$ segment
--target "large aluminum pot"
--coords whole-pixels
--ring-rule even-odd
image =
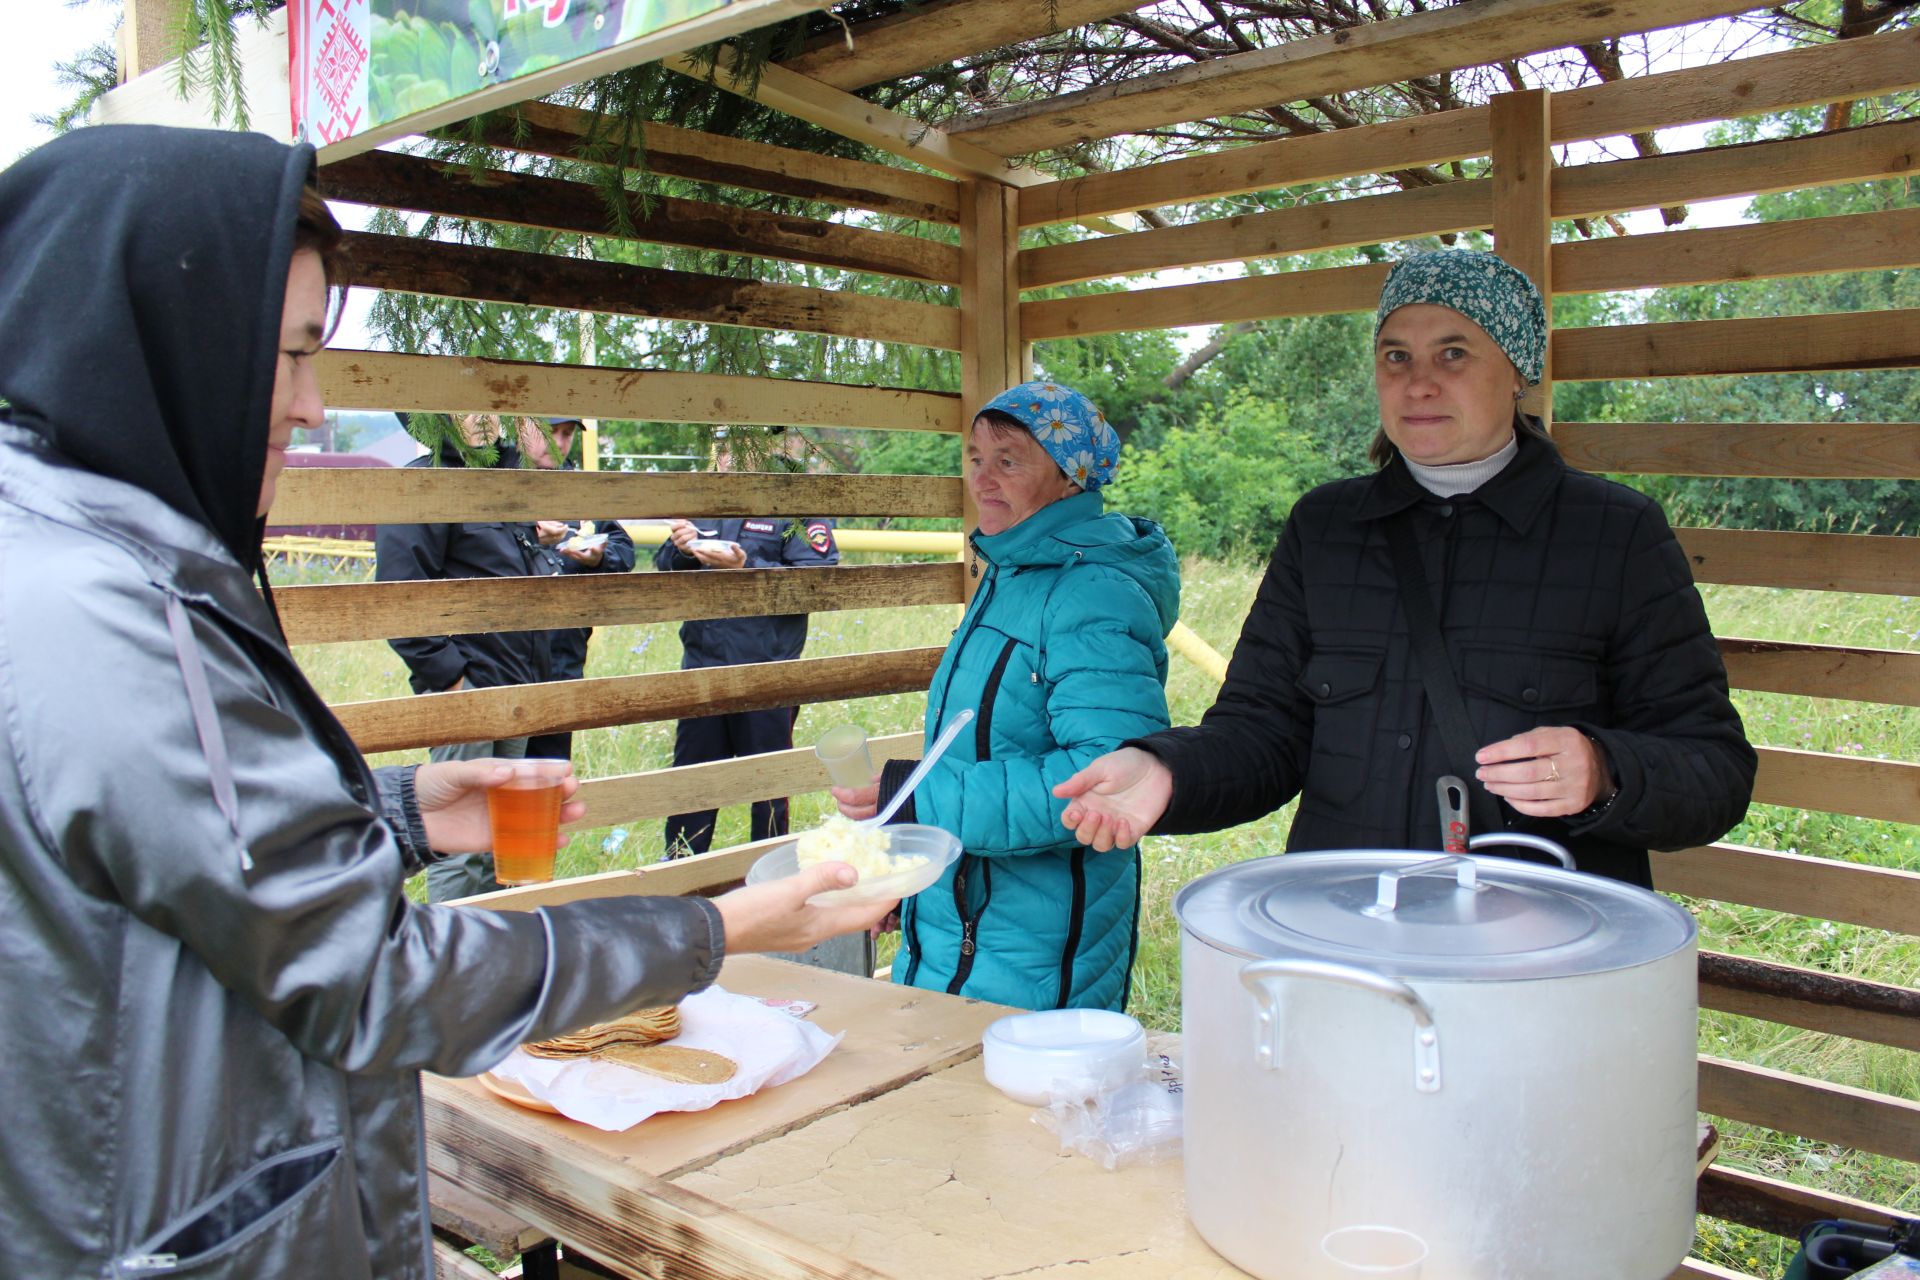
[[[1614,881],[1507,859],[1363,850],[1273,857],[1220,869],[1185,886],[1174,901],[1182,932],[1186,1184],[1191,1221],[1218,1253],[1262,1280],[1402,1275],[1438,1280],[1662,1280],[1686,1257],[1693,1236],[1696,1133],[1696,930],[1690,915],[1661,896]]]

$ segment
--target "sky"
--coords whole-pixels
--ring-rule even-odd
[[[97,42],[112,39],[117,6],[98,0],[72,6],[65,0],[2,0],[8,13],[8,51],[7,92],[0,95],[0,168],[9,165],[23,153],[52,138],[52,130],[32,122],[35,114],[50,114],[70,100],[73,92],[58,85],[53,67]]]

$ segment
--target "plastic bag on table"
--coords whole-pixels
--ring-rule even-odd
[[[1058,1137],[1061,1151],[1085,1155],[1109,1170],[1133,1166],[1158,1164],[1180,1156],[1183,1131],[1183,1082],[1178,1054],[1178,1036],[1155,1035],[1148,1038],[1148,1053],[1136,1078],[1088,1091],[1057,1093],[1047,1105],[1036,1110],[1033,1119]]]

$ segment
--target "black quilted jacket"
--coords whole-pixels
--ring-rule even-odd
[[[1219,698],[1198,727],[1171,729],[1137,741],[1171,766],[1175,795],[1157,833],[1208,831],[1248,822],[1302,795],[1286,846],[1291,849],[1439,848],[1437,778],[1452,771],[1426,698],[1398,598],[1384,527],[1386,517],[1410,508],[1432,587],[1439,596],[1445,645],[1481,746],[1539,726],[1570,724],[1603,744],[1621,789],[1616,801],[1596,818],[1538,819],[1499,806],[1507,826],[1556,838],[1571,847],[1580,868],[1650,886],[1648,848],[1680,848],[1717,839],[1741,819],[1749,800],[1757,761],[1728,696],[1726,674],[1686,561],[1657,503],[1631,489],[1566,467],[1551,444],[1523,434],[1516,459],[1473,494],[1443,501],[1419,486],[1398,457],[1379,473],[1319,487],[1298,502],[1285,527],[1240,638]]]

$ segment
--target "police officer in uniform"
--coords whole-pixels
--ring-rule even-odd
[[[840,561],[831,519],[817,518],[756,517],[673,522],[654,559],[656,568],[671,571],[832,566]],[[682,623],[683,669],[795,659],[802,655],[809,617],[800,615],[692,620]],[[677,724],[673,762],[676,767],[790,749],[797,706],[686,719]],[[711,846],[717,809],[670,816],[664,828],[669,857],[707,852]],[[754,802],[751,815],[752,839],[760,840],[789,831],[787,798]]]
[[[540,520],[535,523],[536,536],[547,555],[546,573],[629,572],[636,563],[636,550],[630,535],[617,520],[603,519],[592,522],[593,532],[606,535],[603,544],[587,549],[575,548],[573,538],[583,530],[581,521]],[[526,461],[541,470],[574,470],[568,454],[583,427],[581,419],[547,417],[545,432],[530,420],[522,422],[520,446]],[[592,627],[558,629],[548,632],[551,680],[583,679]],[[572,759],[572,731],[556,731],[528,737],[526,753],[529,758]]]

